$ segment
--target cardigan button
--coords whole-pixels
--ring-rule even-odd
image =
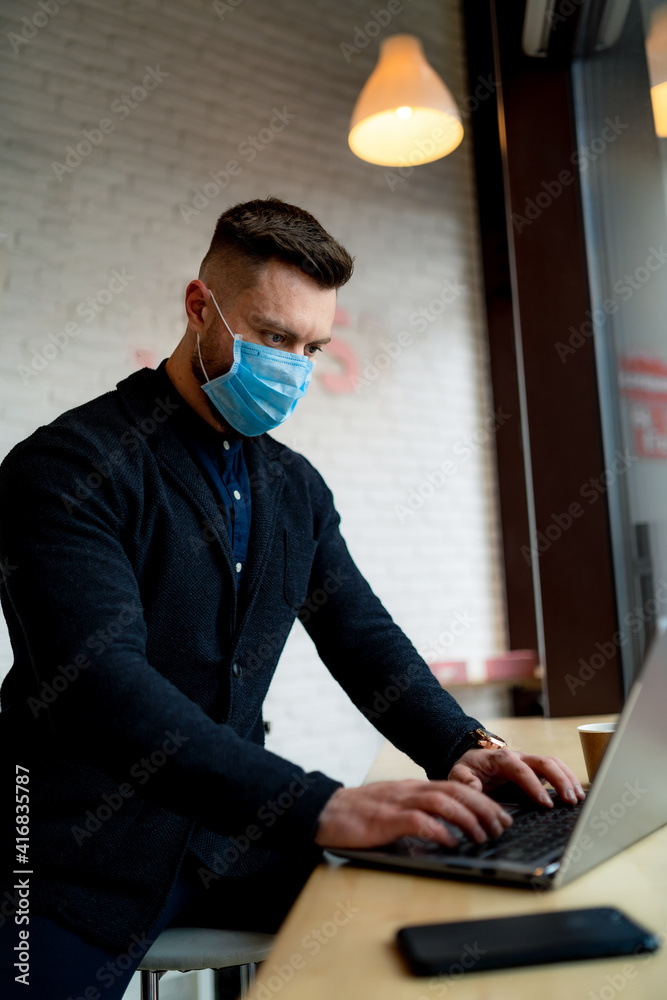
[[[234,662],[232,666],[232,671],[235,677],[239,678],[242,674],[242,667],[238,662]]]

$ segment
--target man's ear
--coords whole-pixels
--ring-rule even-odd
[[[199,279],[194,279],[188,283],[185,293],[185,307],[189,325],[193,330],[201,332],[206,325],[208,319],[211,306],[210,294],[205,284]]]

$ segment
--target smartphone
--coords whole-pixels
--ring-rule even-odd
[[[619,910],[609,907],[600,907],[536,913],[515,916],[403,927],[397,932],[396,941],[414,975],[430,976],[446,974],[461,975],[461,970],[469,972],[557,962],[627,955],[658,950],[660,943],[658,936],[635,923]]]

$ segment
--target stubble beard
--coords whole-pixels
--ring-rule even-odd
[[[242,434],[225,421],[224,416],[211,400],[205,392],[202,393],[209,411],[222,431],[231,438],[243,441],[248,437]],[[208,381],[199,358],[199,352],[196,345],[191,354],[190,367],[193,377],[201,387]],[[215,371],[215,359],[209,356],[204,343],[200,342],[201,355],[207,373]],[[225,371],[210,376],[211,381]]]

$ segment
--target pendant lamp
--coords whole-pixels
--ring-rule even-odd
[[[663,5],[653,11],[650,29],[646,42],[646,51],[650,82],[653,113],[656,134],[660,137],[667,137],[667,8]]]
[[[415,166],[436,160],[453,151],[461,142],[463,135],[460,113],[450,91],[426,60],[420,40],[412,35],[398,34],[385,39],[381,44],[379,60],[356,102],[351,120],[348,142],[353,153],[365,161],[384,166]]]

